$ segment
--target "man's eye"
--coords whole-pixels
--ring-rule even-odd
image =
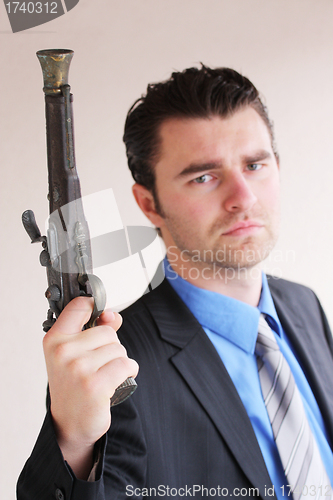
[[[246,167],[248,167],[248,170],[252,171],[256,171],[262,169],[263,165],[262,164],[254,163],[255,164],[250,164]]]
[[[203,174],[205,175],[201,175],[201,176],[194,179],[193,182],[200,184],[201,183],[206,183],[212,179],[213,178],[212,176],[208,174]]]

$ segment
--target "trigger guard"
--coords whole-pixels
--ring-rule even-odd
[[[106,303],[106,292],[103,284],[101,280],[97,276],[92,274],[88,274],[88,280],[91,287],[92,293],[94,300],[94,308],[91,316],[88,322],[85,326],[85,328],[91,328],[95,326],[97,319],[104,310]]]

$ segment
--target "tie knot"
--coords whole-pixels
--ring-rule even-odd
[[[280,350],[275,339],[274,335],[263,314],[261,314],[259,320],[257,341],[256,342],[255,353],[257,356],[262,357],[269,352],[276,351]]]

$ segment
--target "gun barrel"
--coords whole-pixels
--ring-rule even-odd
[[[89,229],[85,218],[81,196],[80,183],[75,164],[72,97],[68,81],[69,67],[74,54],[73,50],[63,49],[37,51],[37,56],[42,67],[45,99],[46,133],[48,169],[49,226],[47,238],[47,244],[51,265],[47,269],[49,287],[57,286],[61,292],[59,301],[52,303],[56,317],[70,300],[83,293],[91,294],[91,288],[89,283],[81,283],[78,279],[79,273],[75,235],[77,224],[80,223],[85,252],[80,261],[84,266],[83,275],[92,274],[92,262]]]
[[[65,49],[54,49],[50,50],[41,50],[37,52],[37,56],[40,62],[43,71],[44,87],[43,89],[45,94],[54,95],[62,92],[61,87],[68,84],[68,77],[70,64],[74,54],[73,50]]]

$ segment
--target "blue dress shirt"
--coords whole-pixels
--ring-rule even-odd
[[[333,483],[333,454],[328,442],[328,438],[323,420],[318,406],[311,389],[301,368],[278,318],[268,285],[266,275],[262,273],[262,289],[260,301],[257,309],[245,303],[218,293],[196,287],[182,278],[174,271],[166,258],[164,262],[165,275],[171,285],[201,325],[215,347],[235,386],[251,421],[255,433],[269,474],[275,489],[275,493],[279,500],[288,497],[289,489],[274,439],[272,429],[262,396],[257,368],[256,357],[254,353],[258,330],[260,312],[266,315],[266,320],[274,332],[277,342],[291,369],[301,395],[310,426],[317,441],[321,456],[332,485]]]

